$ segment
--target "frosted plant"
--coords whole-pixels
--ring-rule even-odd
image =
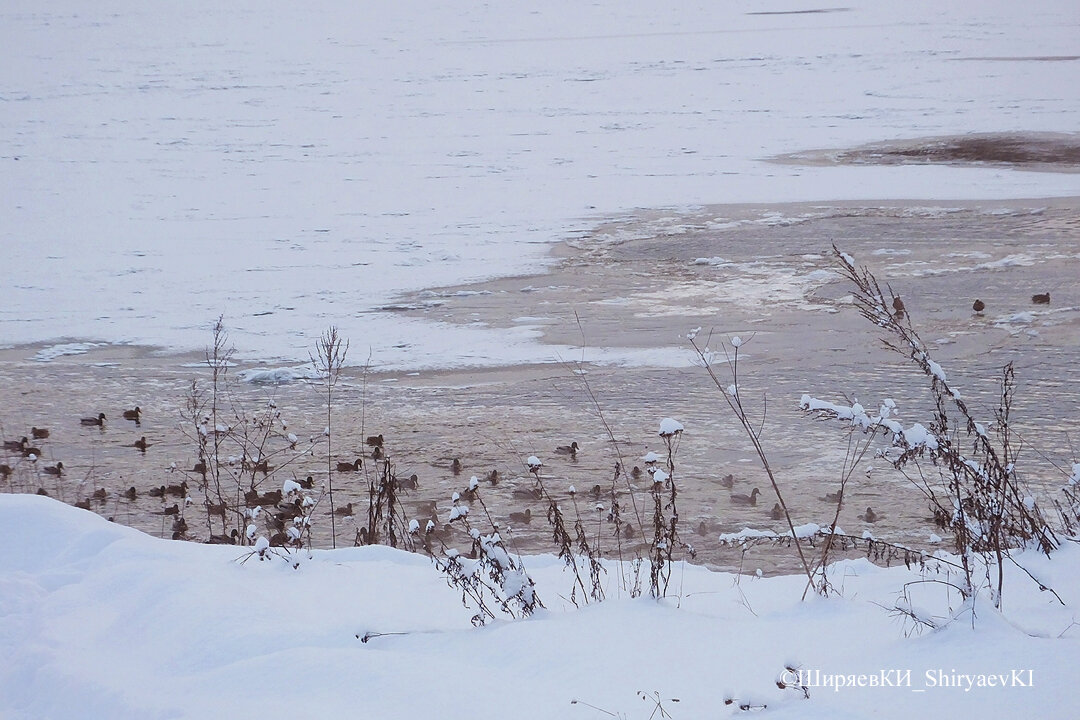
[[[976,420],[958,388],[951,384],[944,368],[931,357],[929,350],[911,324],[910,312],[899,310],[898,297],[890,289],[885,293],[872,273],[865,267],[857,268],[853,258],[833,247],[841,272],[853,283],[855,304],[861,315],[885,331],[884,345],[909,359],[927,378],[935,410],[929,422],[904,425],[893,418],[896,405],[886,400],[874,415],[858,404],[838,405],[805,395],[800,402],[804,410],[817,416],[830,418],[863,432],[881,434],[891,446],[881,454],[925,494],[939,526],[950,531],[963,570],[958,589],[969,602],[981,587],[990,589],[995,607],[1001,607],[1004,563],[1017,563],[1013,551],[1033,545],[1048,556],[1060,543],[1055,532],[1043,516],[1037,503],[1021,482],[1010,419],[1015,382],[1012,363],[1003,367],[999,403],[990,425]]]

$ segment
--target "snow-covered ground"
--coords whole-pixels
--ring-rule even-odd
[[[906,583],[923,577],[901,566],[883,570],[864,560],[844,561],[831,568],[840,596],[799,602],[805,580],[798,577],[740,578],[695,567],[676,568],[667,600],[629,599],[610,573],[607,601],[575,611],[566,600],[572,579],[553,556],[525,559],[547,609],[528,619],[471,627],[470,614],[425,557],[376,546],[299,555],[297,570],[281,559],[261,561],[238,548],[158,540],[46,498],[0,494],[0,524],[13,541],[0,556],[0,716],[8,720],[55,718],[365,717],[378,718],[651,718],[655,705],[637,695],[658,693],[664,708],[675,719],[739,716],[738,703],[765,705],[764,718],[1069,718],[1078,710],[1074,671],[1080,645],[1075,609],[1080,597],[1080,548],[1069,544],[1050,561],[1028,555],[1026,565],[1070,605],[1065,608],[1009,568],[1003,615],[981,604],[975,622],[966,613],[937,631],[919,633],[893,612]],[[909,586],[912,606],[925,616],[947,617],[959,600],[938,583]],[[802,669],[811,697],[777,687],[786,666]],[[367,633],[399,633],[360,641]]]
[[[1071,131],[1080,126],[1080,91],[1076,79],[1080,8],[1075,2],[888,3],[857,0],[826,12],[812,2],[549,2],[539,6],[472,2],[318,3],[200,0],[175,3],[10,0],[0,7],[0,343],[70,339],[159,345],[176,350],[203,348],[213,319],[223,312],[239,350],[249,357],[305,360],[318,332],[335,323],[382,367],[455,365],[552,360],[530,328],[514,334],[477,327],[461,329],[373,311],[399,292],[537,270],[550,244],[636,209],[719,203],[872,198],[999,198],[1080,195],[1080,175],[966,167],[812,167],[766,162],[778,154],[888,140],[989,131]]]

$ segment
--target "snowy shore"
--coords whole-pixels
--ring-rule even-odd
[[[966,612],[947,622],[960,601],[941,584],[909,587],[917,611],[942,623],[940,630],[916,632],[909,620],[893,612],[908,582],[941,576],[900,567],[878,568],[863,560],[843,561],[830,569],[838,595],[799,602],[805,580],[796,576],[762,579],[677,566],[667,600],[628,599],[609,564],[608,601],[574,610],[566,600],[572,579],[551,555],[524,558],[547,609],[530,619],[470,627],[470,614],[425,557],[377,547],[297,553],[298,568],[278,558],[260,561],[245,549],[158,540],[44,497],[1,495],[0,522],[16,543],[0,556],[0,637],[6,661],[0,665],[0,715],[10,720],[75,717],[144,720],[148,718],[265,717],[285,713],[307,717],[580,718],[650,718],[654,705],[636,693],[657,694],[673,718],[739,717],[738,704],[768,705],[765,716],[777,718],[1071,717],[1076,709],[1072,667],[1080,652],[1080,628],[1074,618],[1080,595],[1080,551],[1069,542],[1050,561],[1025,555],[1026,564],[1069,604],[1065,607],[1012,572],[1002,614],[981,596],[976,619]],[[788,665],[802,671],[810,696],[776,687]],[[388,633],[361,643],[366,633]]]

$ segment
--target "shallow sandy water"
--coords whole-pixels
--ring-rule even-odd
[[[625,217],[558,249],[562,261],[548,274],[432,291],[400,299],[399,312],[447,322],[502,327],[536,326],[549,343],[597,348],[620,348],[659,367],[572,366],[574,361],[490,370],[368,374],[349,368],[334,401],[334,461],[351,460],[363,451],[363,436],[382,432],[400,475],[418,474],[421,486],[403,502],[414,515],[424,500],[436,500],[444,520],[453,491],[465,488],[469,477],[498,470],[503,482],[482,492],[497,520],[531,505],[512,492],[530,484],[521,461],[533,453],[543,458],[546,486],[561,499],[574,483],[580,510],[611,552],[610,531],[584,490],[609,482],[619,453],[629,468],[648,450],[661,450],[656,428],[663,417],[677,417],[686,427],[676,458],[684,539],[695,544],[699,561],[731,569],[742,562],[738,551],[719,546],[715,535],[748,527],[781,529],[767,514],[775,500],[745,438],[702,368],[694,366],[683,335],[697,325],[721,338],[753,337],[744,348],[740,374],[745,397],[768,396],[764,441],[797,522],[829,523],[835,509],[819,498],[835,490],[847,442],[840,428],[803,417],[796,406],[804,391],[835,401],[854,396],[867,405],[895,397],[907,422],[925,419],[926,394],[916,372],[887,351],[851,307],[828,252],[832,241],[867,265],[904,298],[913,321],[969,401],[988,421],[996,404],[1000,366],[1014,361],[1019,382],[1014,418],[1026,445],[1020,458],[1041,499],[1053,498],[1064,479],[1052,467],[1073,459],[1066,434],[1080,402],[1077,367],[1080,315],[1080,201],[1070,199],[984,203],[898,203],[713,207]],[[196,454],[180,430],[181,411],[191,380],[208,378],[198,356],[159,355],[142,348],[100,346],[81,354],[34,361],[38,346],[0,350],[0,419],[5,439],[18,438],[33,425],[50,427],[42,465],[62,460],[68,472],[60,481],[21,460],[4,490],[45,490],[71,503],[104,486],[110,493],[98,512],[153,533],[169,536],[171,520],[155,514],[163,503],[144,494],[147,488],[180,481],[169,465],[190,469]],[[856,517],[869,505],[886,516],[872,528],[879,537],[923,547],[932,529],[924,503],[903,477],[871,459],[854,476],[839,525],[853,535],[868,527]],[[273,402],[301,441],[322,432],[326,413],[314,388],[295,381],[285,385],[234,384],[236,402],[251,412]],[[295,475],[325,479],[325,459],[300,457],[265,481],[264,491]],[[548,527],[538,518],[514,531],[515,545],[525,552],[551,550]],[[762,549],[747,557],[744,568],[791,569],[792,551]],[[336,502],[367,502],[362,477],[335,475]],[[735,492],[763,491],[758,507],[734,507],[718,479],[729,472],[737,477]],[[619,444],[613,449],[581,378],[588,381]],[[101,411],[111,418],[104,429],[82,427],[77,418]],[[360,516],[339,522],[339,543],[351,544]],[[206,537],[198,503],[188,511],[192,537]],[[329,519],[320,509],[315,535],[317,545],[329,545]],[[122,410],[138,404],[144,411],[142,426],[120,419]],[[575,461],[552,451],[574,439],[582,446]],[[130,445],[143,434],[153,445],[144,456]],[[131,484],[141,491],[134,504],[117,496]],[[1050,306],[1032,306],[1031,294],[1049,291]],[[988,303],[982,316],[970,311],[975,296]],[[465,547],[464,535],[456,530],[447,541]],[[456,477],[449,468],[460,457],[465,470]],[[622,498],[624,517],[634,515],[629,497]]]

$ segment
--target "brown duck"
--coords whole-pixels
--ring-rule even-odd
[[[3,448],[6,450],[11,450],[21,452],[29,443],[29,439],[25,436],[18,441],[3,441]]]
[[[760,493],[759,488],[754,488],[750,495],[742,494],[731,494],[730,497],[732,504],[756,506],[757,498]]]
[[[578,443],[574,440],[570,445],[562,446],[558,446],[555,450],[556,454],[564,455],[575,456],[579,448]]]

